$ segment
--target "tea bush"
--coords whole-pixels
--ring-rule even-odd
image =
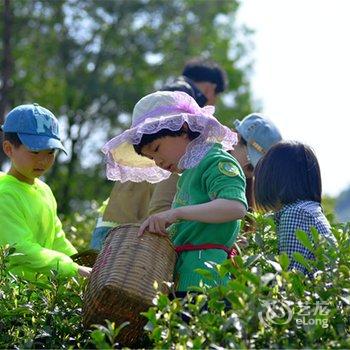
[[[31,282],[18,278],[6,270],[6,264],[10,255],[16,253],[14,248],[8,247],[0,247],[0,348],[43,348],[47,349],[60,348],[92,348],[94,344],[90,337],[90,331],[85,331],[81,322],[82,296],[85,284],[85,280],[78,278],[63,280],[57,279],[54,271],[48,279],[42,279],[39,275],[37,281]],[[62,221],[68,237],[79,250],[84,250],[88,245],[90,236],[94,226],[96,215],[91,209],[88,215],[83,216],[78,214],[64,217]]]
[[[332,228],[337,243],[331,246],[315,232],[311,233],[316,243],[313,251],[317,261],[306,261],[300,256],[296,256],[299,262],[318,271],[313,280],[298,273],[287,271],[288,259],[286,255],[276,256],[277,248],[275,228],[272,220],[257,214],[250,217],[251,233],[246,234],[248,243],[234,262],[228,261],[219,266],[210,266],[222,275],[230,274],[232,278],[228,285],[208,289],[203,286],[195,293],[183,299],[170,299],[167,295],[158,294],[153,306],[144,314],[148,321],[145,332],[151,340],[139,344],[139,347],[173,349],[274,348],[350,348],[350,260],[350,230],[348,225],[333,224]],[[129,325],[119,325],[109,322],[92,330],[84,330],[81,321],[82,296],[85,283],[83,279],[58,280],[54,271],[47,281],[28,282],[20,279],[5,270],[9,254],[16,254],[13,248],[5,247],[0,252],[0,348],[40,348],[44,349],[59,348],[120,348],[117,339],[119,330]],[[74,242],[83,249],[87,246],[94,223],[94,215],[65,217],[64,225]],[[307,234],[299,232],[298,237],[305,245],[309,245]],[[208,276],[208,271],[197,271]]]
[[[92,233],[95,226],[98,215],[99,206],[97,202],[91,202],[91,203],[85,213],[83,214],[76,212],[69,215],[62,215],[61,218],[63,229],[67,237],[76,248],[80,251],[84,250],[88,248],[90,243]]]
[[[197,289],[197,293],[189,296],[183,300],[179,299],[170,300],[167,296],[159,294],[155,301],[155,306],[144,313],[148,320],[147,330],[155,348],[162,349],[194,349],[211,348],[215,349],[232,348],[238,349],[281,348],[350,348],[350,342],[350,278],[350,243],[349,226],[341,225],[334,225],[332,230],[336,238],[336,245],[331,245],[314,231],[312,233],[315,243],[315,248],[311,248],[308,236],[303,232],[298,232],[298,237],[302,243],[312,249],[317,261],[306,261],[300,254],[295,257],[302,264],[318,271],[313,280],[299,273],[286,270],[289,264],[287,255],[276,256],[276,239],[273,221],[254,214],[255,234],[248,235],[249,245],[240,256],[236,257],[233,265],[229,260],[220,266],[212,266],[212,270],[217,270],[222,275],[230,274],[232,278],[227,286],[217,286],[211,289],[203,287]],[[208,271],[198,271],[208,278]]]
[[[88,338],[81,325],[81,283],[74,279],[64,281],[57,279],[54,271],[47,281],[38,279],[38,281],[30,282],[21,279],[6,271],[5,266],[9,255],[13,253],[13,249],[6,247],[1,250],[0,259],[0,338],[0,348],[67,348],[71,346],[80,347],[87,345]]]

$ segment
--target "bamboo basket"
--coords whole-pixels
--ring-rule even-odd
[[[77,253],[71,256],[71,259],[75,262],[80,265],[89,267],[93,267],[94,264],[97,258],[99,252],[98,251],[93,249],[90,249],[85,251]]]
[[[83,314],[83,324],[87,327],[93,324],[103,324],[106,319],[115,322],[117,327],[127,320],[130,324],[123,329],[118,337],[118,341],[125,346],[130,346],[143,336],[143,328],[147,320],[139,313],[147,310],[151,305],[157,291],[154,288],[154,281],[158,283],[159,289],[164,293],[168,292],[165,282],[172,282],[173,272],[176,259],[176,254],[172,244],[168,238],[147,232],[141,237],[136,237],[140,225],[132,224],[125,224],[117,227],[110,231],[93,267],[84,297]]]

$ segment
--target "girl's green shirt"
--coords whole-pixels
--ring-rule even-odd
[[[51,270],[57,270],[59,275],[63,277],[68,277],[76,275],[78,266],[69,256],[77,252],[73,246],[66,238],[60,221],[57,215],[57,206],[56,201],[49,186],[38,179],[31,185],[21,181],[10,175],[0,173],[0,245],[3,246],[9,244],[14,246],[16,250],[14,255],[10,257],[9,263],[10,271],[27,279],[33,280],[38,272],[49,276]]]
[[[237,160],[227,152],[222,149],[221,145],[215,144],[208,153],[195,168],[185,170],[182,174],[177,185],[177,192],[174,199],[173,208],[206,203],[218,198],[237,201],[243,203],[247,208],[247,203],[245,193],[245,176]],[[179,221],[170,226],[169,231],[172,240],[175,246],[190,244],[201,244],[208,243],[224,245],[230,249],[236,240],[240,227],[240,220],[236,220],[218,224],[218,223],[211,224],[194,221]],[[191,286],[198,286],[201,280],[210,286],[223,283],[226,283],[217,276],[212,280],[206,279],[193,270],[199,268],[207,270],[209,269],[205,262],[209,262],[222,263],[227,257],[226,251],[215,249],[207,250],[183,252],[179,255],[175,270],[175,280],[177,280],[177,291],[189,291]]]

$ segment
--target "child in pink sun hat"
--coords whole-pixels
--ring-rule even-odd
[[[228,282],[215,274],[214,280],[207,279],[195,272],[197,268],[208,269],[206,262],[222,263],[231,253],[231,248],[236,240],[240,225],[240,219],[244,217],[247,207],[245,195],[245,177],[240,165],[226,150],[232,149],[237,140],[236,134],[221,124],[213,115],[215,107],[209,106],[201,108],[192,97],[182,92],[172,92],[162,91],[145,96],[134,107],[131,128],[109,141],[102,149],[107,158],[107,175],[109,179],[123,181],[141,181],[158,182],[169,177],[172,172],[181,173],[172,209],[149,216],[140,227],[140,236],[146,230],[160,234],[169,234],[179,255],[175,269],[175,276],[178,281],[177,292],[189,292],[192,286],[199,286],[201,281],[210,286]]]

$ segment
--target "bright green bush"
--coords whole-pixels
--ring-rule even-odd
[[[276,256],[277,248],[276,236],[273,221],[258,215],[253,215],[251,224],[253,233],[247,235],[248,245],[235,260],[235,267],[229,260],[220,266],[211,266],[222,275],[229,274],[233,277],[227,286],[219,286],[211,289],[199,288],[198,293],[183,300],[170,300],[167,296],[159,294],[154,301],[154,306],[144,313],[148,320],[146,332],[151,341],[139,343],[140,347],[164,349],[278,348],[350,348],[350,258],[350,230],[348,225],[332,225],[337,242],[335,247],[330,246],[314,232],[316,261],[304,261],[301,257],[297,257],[302,263],[319,270],[315,279],[311,280],[298,273],[287,271],[288,259],[285,255]],[[84,330],[81,321],[82,296],[85,283],[83,279],[58,280],[53,272],[47,282],[26,282],[12,275],[5,269],[9,254],[15,254],[14,250],[7,247],[0,251],[0,348],[111,348],[118,348],[117,337],[120,328],[129,326],[110,323],[96,327],[93,331]],[[72,231],[92,230],[94,219],[91,215],[86,218],[74,216],[64,221],[66,230],[75,227]],[[75,242],[81,242],[82,248],[89,244],[77,234]],[[300,232],[299,237],[305,245],[309,245],[306,235]]]
[[[71,346],[78,347],[87,345],[88,337],[81,324],[81,309],[82,305],[81,296],[82,287],[81,282],[74,279],[64,281],[57,279],[54,271],[47,281],[43,280],[35,282],[28,282],[17,277],[8,272],[5,267],[9,255],[14,253],[13,249],[6,247],[0,251],[0,348],[67,348]]]
[[[286,271],[289,263],[287,255],[275,256],[277,249],[273,222],[259,215],[255,215],[256,228],[255,233],[249,236],[249,247],[245,249],[242,255],[235,258],[235,266],[229,260],[220,266],[212,266],[222,275],[229,274],[233,277],[227,286],[218,286],[212,289],[198,288],[198,295],[189,296],[186,300],[175,299],[171,301],[165,295],[158,295],[154,306],[145,314],[148,319],[147,329],[155,348],[161,349],[208,348],[220,349],[225,348],[247,349],[256,348],[350,348],[350,342],[350,278],[350,235],[348,226],[333,226],[333,232],[337,241],[336,246],[331,246],[315,232],[311,232],[316,243],[313,250],[317,261],[305,261],[301,255],[295,257],[304,265],[318,270],[314,281],[299,273]],[[310,243],[306,234],[299,231],[298,237],[307,247]],[[183,318],[187,318],[187,322],[183,322]]]

